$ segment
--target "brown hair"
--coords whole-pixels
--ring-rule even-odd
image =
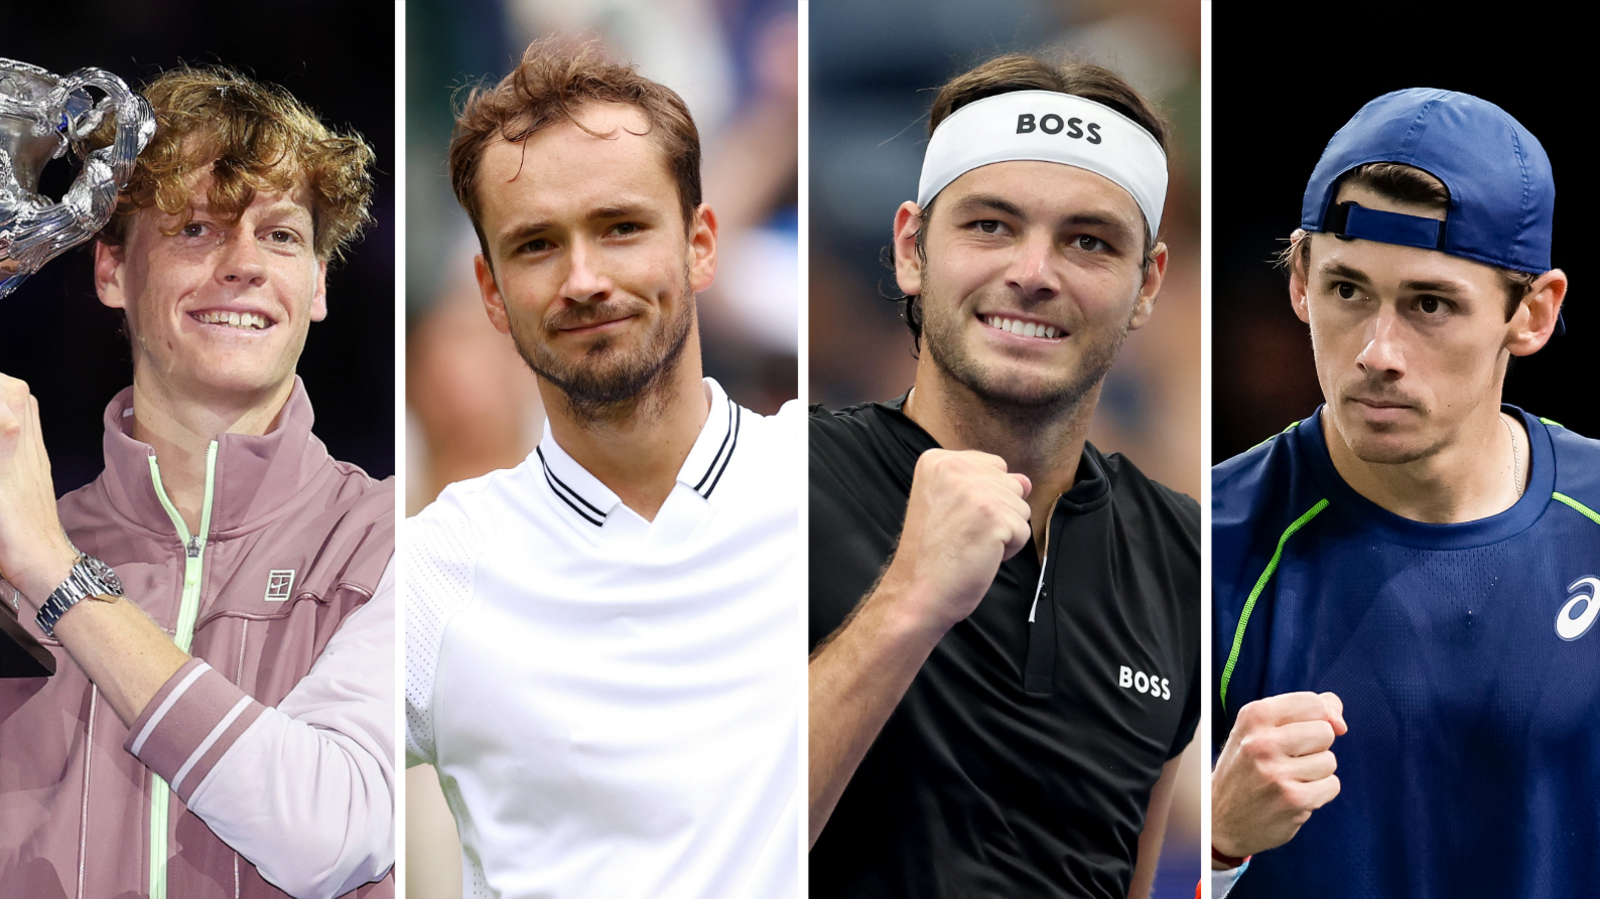
[[[164,73],[141,91],[156,113],[157,130],[150,144],[139,156],[133,176],[121,193],[114,216],[97,239],[117,248],[125,244],[130,216],[152,206],[167,214],[184,216],[171,233],[189,223],[192,194],[187,178],[197,171],[209,171],[212,177],[207,204],[229,227],[237,222],[259,191],[292,191],[304,177],[312,195],[315,253],[320,260],[336,259],[370,220],[372,148],[356,133],[340,134],[326,127],[312,111],[279,87],[253,80],[229,69],[181,67]]]
[[[486,260],[491,257],[481,223],[482,209],[476,191],[476,174],[485,148],[497,138],[516,144],[554,123],[570,122],[596,137],[608,137],[588,130],[573,115],[587,102],[606,102],[630,105],[642,111],[649,122],[647,132],[659,150],[676,185],[686,227],[691,224],[702,199],[699,134],[686,105],[676,92],[639,74],[633,67],[606,60],[595,42],[573,49],[551,37],[529,45],[519,65],[493,88],[474,87],[459,105],[449,157],[452,188],[471,220]]]
[[[1046,90],[1077,96],[1103,104],[1126,116],[1151,134],[1165,152],[1170,130],[1165,119],[1148,100],[1119,75],[1104,67],[1068,58],[1053,62],[1027,54],[1008,54],[988,61],[947,81],[939,90],[930,111],[928,130],[929,137],[947,117],[967,104],[1004,93],[1026,90]],[[922,330],[922,312],[917,295],[899,298],[904,305],[903,316],[919,349]],[[1146,267],[1152,262],[1156,239],[1146,222],[1144,257]],[[919,222],[915,245],[919,261],[926,263],[925,233]],[[921,212],[921,222],[928,221],[937,200],[935,196]]]
[[[1406,203],[1432,210],[1448,210],[1450,195],[1447,185],[1425,170],[1404,164],[1389,162],[1373,162],[1356,167],[1341,177],[1335,187],[1334,196],[1346,185],[1359,185],[1393,201]],[[1537,276],[1530,273],[1495,267],[1507,294],[1506,319],[1510,320],[1521,302],[1528,294]],[[1288,246],[1279,253],[1277,264],[1286,269],[1298,268],[1304,273],[1308,271],[1310,245],[1305,232],[1297,238],[1292,238]]]

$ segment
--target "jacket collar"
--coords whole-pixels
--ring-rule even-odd
[[[219,434],[209,538],[225,537],[265,525],[287,509],[315,478],[330,467],[332,461],[323,443],[310,432],[315,417],[301,378],[296,376],[293,392],[280,413],[276,427],[265,435]],[[154,448],[129,436],[133,425],[133,387],[120,391],[108,405],[104,417],[105,431],[103,441],[106,469],[103,478],[113,509],[130,520],[163,533],[171,529],[170,520],[161,503],[149,470]]]

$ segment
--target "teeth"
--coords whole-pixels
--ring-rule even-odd
[[[266,329],[270,325],[264,316],[253,313],[245,313],[226,311],[207,311],[194,314],[195,319],[204,323],[227,325],[233,327],[252,330]]]
[[[1027,322],[994,316],[990,316],[984,320],[991,326],[1020,336],[1029,337],[1056,338],[1060,332],[1056,327],[1031,322]]]

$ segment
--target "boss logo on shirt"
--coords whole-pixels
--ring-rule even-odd
[[[1100,144],[1102,140],[1100,133],[1100,124],[1091,122],[1086,124],[1081,118],[1073,117],[1064,120],[1058,115],[1050,113],[1038,118],[1032,113],[1023,113],[1018,116],[1016,133],[1020,134],[1038,131],[1051,135],[1061,134],[1065,129],[1066,137],[1076,139],[1086,139],[1089,144]]]
[[[1565,641],[1573,641],[1583,636],[1594,624],[1600,612],[1600,579],[1589,575],[1576,581],[1567,588],[1568,592],[1584,588],[1588,591],[1570,597],[1557,614],[1555,625],[1558,636]]]
[[[1120,667],[1119,686],[1125,688],[1131,688],[1138,692],[1143,693],[1166,700],[1170,700],[1170,683],[1168,678],[1159,678],[1141,671],[1136,671],[1125,665]]]

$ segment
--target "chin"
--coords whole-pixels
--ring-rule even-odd
[[[1410,463],[1431,455],[1436,448],[1420,439],[1416,435],[1380,432],[1360,424],[1347,427],[1337,425],[1337,432],[1353,455],[1362,461],[1371,464],[1385,464],[1394,465]]]

